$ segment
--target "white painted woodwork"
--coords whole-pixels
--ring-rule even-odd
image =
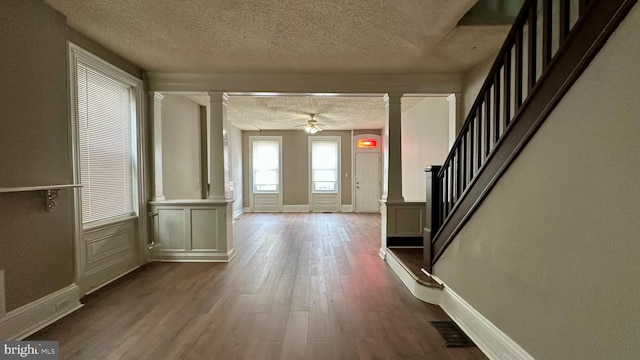
[[[4,314],[0,314],[0,340],[15,341],[21,340],[67,315],[83,306],[79,301],[80,295],[80,290],[76,284],[72,284],[66,287],[48,295]]]
[[[386,192],[383,191],[383,199],[388,202],[403,202],[404,200],[402,193],[402,147],[401,124],[401,93],[387,93],[384,98],[386,104],[385,109],[386,113],[384,139],[384,163],[383,167],[385,176],[385,183],[387,186]]]
[[[355,154],[355,212],[379,212],[380,171],[380,154],[376,152],[369,153],[361,152]]]
[[[341,137],[337,136],[311,136],[308,138],[309,160],[309,206],[310,212],[339,212],[342,210],[341,195]],[[313,192],[312,176],[313,158],[312,150],[314,141],[320,141],[324,142],[329,141],[335,141],[337,145],[337,162],[338,166],[336,192],[332,193],[320,192]]]
[[[249,139],[249,174],[250,212],[283,212],[283,202],[282,191],[283,186],[282,169],[282,160],[283,156],[282,151],[282,136],[250,136]],[[278,192],[272,192],[268,193],[260,192],[254,192],[254,184],[253,157],[254,141],[278,141],[279,147],[278,168],[279,172],[278,176],[279,180],[278,188]]]
[[[162,202],[151,202],[150,206],[155,216],[153,227],[153,234],[155,245],[152,251],[152,257],[153,261],[214,262],[228,262],[234,256],[232,223],[233,219],[233,202],[218,202],[210,200],[169,200]]]
[[[427,286],[418,282],[418,277],[404,264],[394,255],[393,251],[388,251],[385,256],[385,260],[403,283],[415,297],[427,303],[436,305],[440,304],[442,293],[442,289],[435,287]]]
[[[210,146],[209,149],[209,180],[210,184],[209,199],[216,201],[227,201],[225,177],[225,167],[228,163],[225,159],[225,146],[224,125],[226,117],[228,95],[220,91],[214,92],[209,92],[210,100],[209,114],[210,118],[209,133]]]
[[[449,104],[449,130],[448,135],[449,149],[451,149],[454,143],[458,133],[461,127],[464,122],[462,95],[461,93],[453,93],[446,98]],[[442,165],[440,164],[433,164],[436,165]]]
[[[282,93],[306,93],[311,94],[324,93],[377,94],[386,93],[391,89],[396,92],[401,93],[436,94],[448,94],[461,91],[462,73],[384,74],[272,74],[264,73],[244,74],[234,73],[200,74],[157,72],[148,72],[150,89],[157,91],[184,91],[191,92],[196,91],[205,92],[214,89],[224,89],[228,92],[237,92],[248,93],[259,92]]]
[[[119,222],[82,231],[82,258],[83,277],[81,283],[81,288],[83,295],[92,292],[116,278],[138,267],[138,251],[136,241],[136,219],[132,218]]]
[[[425,202],[414,202],[392,203],[386,202],[387,228],[387,236],[400,237],[422,237],[425,223]]]
[[[151,119],[153,139],[154,173],[153,182],[154,192],[152,198],[155,201],[160,201],[165,199],[163,191],[163,181],[162,144],[162,100],[164,96],[158,92],[154,91],[149,91],[149,99],[152,105],[148,107],[151,111],[150,117]]]

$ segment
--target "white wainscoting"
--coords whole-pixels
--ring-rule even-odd
[[[83,250],[82,255],[83,265],[82,294],[88,294],[138,267],[138,254],[136,246],[136,229],[135,225],[136,219],[130,219],[124,221],[83,231]]]
[[[253,198],[253,212],[280,212],[282,207],[281,206],[281,194],[257,194],[252,194]]]
[[[200,262],[229,262],[235,254],[233,248],[233,209],[232,202],[216,202],[208,200],[167,200],[169,201],[150,202],[152,213],[156,214],[154,221],[154,229],[153,236],[155,244],[152,253],[152,260],[157,261]]]
[[[311,201],[310,208],[312,212],[341,212],[341,203],[340,194],[333,194],[311,193]]]
[[[422,237],[425,221],[425,202],[405,202],[403,203],[386,203],[387,225],[387,236],[398,237]]]
[[[12,341],[20,340],[51,324],[59,319],[80,308],[82,305],[79,301],[79,288],[75,283],[28,304],[0,316],[0,339]]]
[[[283,212],[288,213],[308,213],[310,210],[309,205],[284,205],[283,208]]]

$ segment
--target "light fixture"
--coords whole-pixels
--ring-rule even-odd
[[[311,118],[308,122],[308,124],[304,127],[304,131],[308,133],[309,134],[314,134],[322,130],[318,125],[317,121],[315,120],[314,119],[315,114],[310,114]]]

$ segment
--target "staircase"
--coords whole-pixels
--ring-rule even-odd
[[[598,52],[635,4],[635,0],[526,0],[516,19],[469,113],[447,158],[442,166],[427,166],[427,216],[423,254],[423,270],[432,274],[432,267],[442,255],[456,235],[464,226],[497,182]]]

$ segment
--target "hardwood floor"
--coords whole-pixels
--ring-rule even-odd
[[[378,257],[380,218],[378,214],[245,214],[234,224],[236,256],[230,263],[151,263],[85,298],[83,308],[35,334],[29,339],[60,341],[60,359],[461,359],[486,359],[478,348],[445,348],[439,335],[428,321],[449,319],[439,307],[424,303],[413,297],[387,265]]]

